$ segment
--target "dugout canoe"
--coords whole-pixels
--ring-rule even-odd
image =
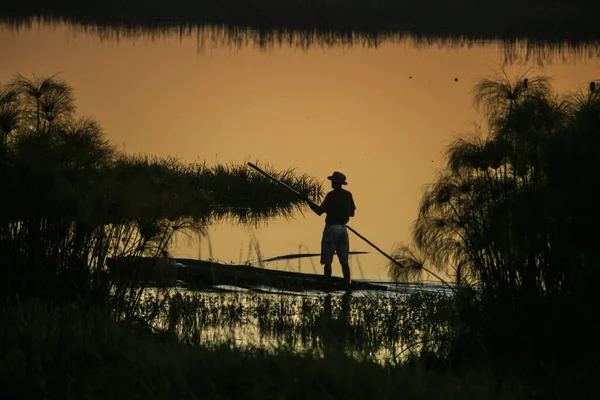
[[[329,282],[323,275],[275,270],[245,265],[236,265],[224,264],[211,261],[179,258],[125,257],[107,259],[107,265],[113,279],[118,282],[143,283],[153,286],[166,287],[180,285],[195,290],[207,289],[217,286],[234,286],[244,288],[253,288],[266,287],[276,289],[294,291],[302,291],[317,290],[321,291],[345,289],[343,278],[333,276]],[[362,281],[353,281],[350,290],[386,290],[386,287]]]

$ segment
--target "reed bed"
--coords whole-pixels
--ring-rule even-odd
[[[410,24],[361,30],[357,28],[339,29],[330,27],[320,28],[303,28],[280,25],[260,29],[247,24],[204,22],[200,23],[179,18],[163,19],[151,23],[137,22],[124,23],[117,21],[110,22],[60,16],[55,14],[38,14],[19,17],[0,16],[0,25],[15,31],[44,28],[67,28],[74,33],[93,36],[105,41],[115,41],[143,39],[152,40],[182,40],[187,37],[195,40],[197,51],[201,52],[211,48],[227,48],[240,49],[251,47],[266,51],[288,46],[306,50],[313,48],[339,48],[362,47],[375,48],[391,44],[413,46],[417,48],[438,48],[461,49],[488,46],[497,46],[503,63],[510,64],[528,63],[542,65],[567,58],[574,61],[598,58],[600,54],[600,45],[596,30],[591,29],[582,34],[570,33],[568,29],[561,29],[559,34],[554,30],[546,35],[529,32],[518,32],[512,33],[498,29],[489,32],[464,29],[465,24],[458,24],[454,27],[432,27]],[[512,27],[529,27],[528,23],[516,24]]]
[[[472,343],[482,343],[482,357],[491,357],[498,361],[528,364],[537,369],[549,362],[566,364],[596,359],[600,349],[593,333],[598,321],[596,288],[600,281],[598,245],[590,230],[600,218],[596,203],[600,182],[600,172],[595,162],[600,142],[600,95],[598,77],[590,76],[587,86],[565,93],[555,93],[549,77],[526,74],[511,77],[499,70],[497,75],[481,81],[475,86],[474,104],[487,119],[487,132],[477,131],[459,138],[447,148],[447,166],[425,190],[413,228],[412,246],[400,246],[394,256],[414,268],[440,269],[453,276],[457,284],[478,287],[480,294],[464,292],[456,300],[461,323],[455,328],[464,335],[456,344],[457,348],[476,350]],[[405,272],[395,264],[390,264],[390,272],[400,280]]]
[[[184,24],[205,25],[227,25],[233,27],[245,27],[265,31],[284,28],[299,31],[335,32],[345,35],[352,31],[372,36],[378,32],[400,30],[414,30],[419,33],[433,35],[449,32],[459,35],[520,36],[556,37],[558,33],[574,37],[597,36],[593,29],[595,22],[591,9],[597,9],[596,3],[590,0],[566,1],[538,0],[524,4],[516,0],[503,1],[489,0],[479,2],[434,0],[419,1],[415,0],[408,1],[382,0],[374,1],[352,0],[298,0],[294,1],[256,0],[247,1],[231,0],[217,2],[206,0],[192,2],[180,0],[168,2],[157,0],[146,2],[142,5],[135,2],[107,1],[101,3],[85,3],[73,0],[51,4],[38,0],[32,0],[27,2],[14,3],[2,13],[9,18],[20,18],[40,15],[83,21],[97,25],[128,26],[143,25],[149,27]]]
[[[230,343],[212,346],[183,344],[169,337],[151,334],[131,321],[118,323],[104,313],[74,305],[37,300],[16,304],[3,304],[0,308],[0,320],[9,322],[0,325],[0,385],[6,398],[54,398],[103,399],[107,398],[214,399],[234,398],[267,399],[345,398],[350,399],[405,397],[419,399],[478,399],[563,398],[594,399],[599,395],[598,368],[582,366],[566,369],[552,367],[538,377],[529,376],[517,368],[502,370],[488,364],[464,365],[458,368],[439,368],[423,360],[400,364],[384,364],[349,356],[343,352],[330,351],[324,356],[312,351],[298,352],[283,348],[267,350],[252,347],[243,349]]]
[[[490,136],[462,138],[448,148],[448,167],[425,192],[414,231],[414,246],[401,246],[395,256],[413,267],[439,268],[454,274],[458,286],[454,297],[421,292],[407,296],[357,295],[292,296],[249,293],[154,293],[129,281],[113,282],[103,262],[110,255],[150,255],[163,259],[167,243],[184,220],[197,230],[215,218],[234,217],[247,224],[296,207],[299,202],[239,167],[188,166],[175,160],[132,159],[114,153],[93,121],[75,119],[70,87],[54,77],[30,80],[20,77],[0,89],[0,172],[6,189],[0,195],[0,252],[3,271],[1,320],[0,337],[0,381],[13,396],[95,398],[99,396],[183,398],[245,396],[262,398],[357,397],[409,394],[414,397],[499,398],[597,398],[599,394],[596,333],[599,247],[587,228],[600,220],[595,201],[600,185],[600,170],[596,164],[600,133],[600,81],[565,97],[554,94],[546,77],[521,76],[514,82],[504,76],[479,83],[475,100],[489,119]],[[287,171],[277,177],[318,197],[321,189],[316,180]],[[389,269],[398,278],[404,274],[395,263]],[[263,203],[253,198],[264,193]]]
[[[153,331],[171,336],[187,344],[205,344],[212,345],[234,340],[243,348],[251,347],[272,348],[284,348],[300,352],[309,350],[323,354],[333,350],[346,352],[357,357],[386,363],[399,362],[426,352],[436,353],[440,358],[444,358],[449,338],[449,323],[453,315],[453,300],[449,295],[434,293],[417,293],[410,295],[357,293],[310,295],[269,294],[252,292],[161,292],[147,293],[141,305],[148,310],[155,310],[159,302],[161,306],[150,323]]]
[[[134,285],[135,273],[125,280],[116,280],[106,263],[109,258],[139,259],[145,257],[164,260],[172,235],[182,231],[203,235],[208,225],[222,219],[244,224],[254,225],[280,215],[289,217],[301,207],[301,200],[281,190],[267,178],[243,165],[207,165],[203,163],[186,163],[171,157],[132,156],[118,152],[105,138],[102,128],[92,119],[77,116],[73,88],[57,76],[27,78],[17,74],[14,79],[0,87],[0,170],[3,185],[0,195],[0,252],[4,277],[0,285],[0,296],[4,298],[45,297],[65,301],[75,300],[109,309],[125,306],[126,314],[133,312],[144,288]],[[322,185],[314,178],[291,171],[275,171],[271,166],[262,166],[283,181],[319,198],[323,195]]]

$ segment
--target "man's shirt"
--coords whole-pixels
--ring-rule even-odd
[[[351,216],[353,216],[356,209],[351,192],[341,189],[334,189],[327,194],[321,205],[322,209],[327,214],[325,223],[328,225],[335,224],[346,224]]]

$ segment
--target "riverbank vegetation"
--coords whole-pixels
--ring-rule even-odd
[[[185,345],[169,338],[149,334],[128,323],[118,323],[104,314],[81,308],[35,301],[0,309],[0,318],[11,323],[3,324],[0,333],[3,346],[0,361],[0,385],[6,398],[73,398],[82,399],[127,398],[176,399],[226,399],[230,398],[267,399],[345,398],[351,399],[404,397],[414,399],[550,399],[575,398],[584,400],[597,398],[599,391],[597,380],[599,369],[581,367],[568,369],[549,367],[547,373],[534,378],[518,369],[500,371],[491,364],[464,366],[459,369],[432,367],[423,362],[393,365],[358,359],[342,352],[332,351],[323,357],[310,351],[295,351],[288,349],[240,348],[232,342],[214,346]]]
[[[390,0],[368,1],[320,0],[283,2],[268,0],[237,1],[231,0],[217,2],[204,0],[192,2],[180,0],[168,2],[157,0],[141,3],[127,1],[106,1],[101,3],[70,1],[30,1],[11,3],[0,11],[0,29],[7,27],[11,30],[68,28],[71,33],[89,35],[104,40],[194,40],[198,52],[214,47],[240,48],[255,47],[265,51],[288,46],[305,50],[312,47],[331,48],[358,46],[375,47],[393,44],[427,47],[441,47],[453,49],[497,45],[502,55],[502,63],[525,63],[544,64],[567,59],[592,59],[600,56],[600,35],[596,25],[600,6],[589,0],[567,1],[538,0],[530,2],[489,0],[479,2],[435,0],[421,1],[400,1]]]
[[[241,166],[209,166],[170,159],[134,158],[118,152],[104,137],[98,122],[76,116],[72,88],[56,76],[30,79],[19,76],[0,88],[1,178],[0,261],[2,269],[0,327],[0,383],[15,396],[96,398],[100,396],[178,398],[223,398],[240,396],[262,398],[348,397],[485,398],[597,398],[600,348],[596,340],[600,256],[591,230],[600,220],[596,205],[600,187],[600,168],[595,164],[600,146],[600,93],[597,82],[568,95],[555,93],[545,76],[499,76],[478,83],[474,102],[488,118],[487,131],[461,137],[448,148],[448,165],[425,192],[414,227],[414,244],[400,247],[394,256],[407,268],[390,265],[391,275],[399,281],[427,270],[442,270],[456,279],[456,293],[305,295],[212,292],[196,293],[166,288],[149,288],[126,281],[116,282],[105,264],[108,257],[141,256],[163,258],[172,233],[182,229],[199,232],[216,219],[230,218],[239,223],[259,223],[274,215],[290,215],[301,203],[261,175]],[[268,169],[271,174],[317,199],[324,193],[320,183],[310,176]]]
[[[254,224],[262,222],[273,216],[290,215],[300,204],[298,199],[277,187],[267,178],[243,165],[222,165],[190,164],[171,158],[134,157],[120,153],[105,138],[99,124],[94,120],[76,115],[73,89],[57,76],[28,79],[18,75],[13,81],[0,87],[0,171],[2,178],[0,229],[0,252],[4,278],[0,286],[0,294],[4,297],[39,297],[78,299],[90,302],[104,302],[111,299],[108,272],[104,266],[108,257],[135,256],[162,257],[172,234],[182,230],[202,234],[206,225],[219,219],[231,219],[237,223]],[[269,171],[283,181],[318,198],[322,193],[321,184],[311,177],[297,174],[290,170],[282,172],[273,171],[266,166]]]
[[[23,2],[13,2],[3,9],[2,15],[7,19],[16,19],[43,16],[99,25],[156,27],[161,26],[226,26],[233,29],[249,29],[261,31],[266,37],[269,31],[282,31],[336,33],[344,37],[356,33],[368,36],[406,30],[422,35],[432,36],[448,34],[489,38],[534,37],[554,40],[561,39],[581,40],[598,38],[595,15],[598,8],[596,2],[588,0],[568,1],[537,0],[524,3],[517,0],[487,0],[478,2],[437,0],[419,1],[305,0],[293,1],[256,0],[246,1],[230,0],[217,2],[206,0],[192,2],[181,0],[166,2],[159,0],[147,1],[142,4],[130,1],[106,1],[95,3],[70,0],[49,2],[31,0]]]
[[[476,289],[457,298],[459,316],[455,337],[458,353],[479,352],[478,356],[539,368],[550,363],[596,362],[600,353],[595,334],[599,321],[597,310],[600,304],[596,291],[600,280],[600,255],[593,230],[600,220],[597,204],[600,194],[600,170],[596,160],[600,157],[600,92],[597,81],[573,93],[557,94],[552,90],[549,78],[541,76],[521,76],[513,79],[500,75],[492,79],[483,80],[475,88],[475,104],[487,117],[489,130],[460,137],[447,150],[447,166],[425,192],[413,230],[414,247],[401,247],[396,255],[408,264],[439,268],[452,273],[457,283]],[[391,264],[392,273],[402,274],[402,270]]]

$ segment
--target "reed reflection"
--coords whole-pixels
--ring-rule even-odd
[[[250,47],[265,51],[274,51],[285,46],[289,46],[306,51],[314,47],[325,49],[361,47],[368,48],[377,48],[387,45],[402,45],[424,50],[442,48],[450,50],[481,48],[497,44],[503,63],[511,65],[525,63],[540,65],[550,64],[557,61],[594,59],[600,57],[600,38],[594,35],[595,30],[589,30],[584,35],[563,31],[563,37],[537,35],[531,32],[515,35],[507,35],[501,31],[484,34],[459,30],[415,29],[379,29],[363,31],[352,29],[307,29],[283,29],[278,26],[261,29],[257,29],[229,24],[189,23],[175,19],[161,23],[132,23],[124,27],[120,20],[97,22],[79,18],[57,17],[52,15],[39,17],[24,16],[17,18],[4,17],[0,16],[0,27],[4,26],[16,32],[47,27],[54,29],[67,27],[73,35],[86,35],[100,38],[101,41],[112,41],[117,42],[145,39],[156,41],[175,38],[180,41],[191,38],[195,40],[197,52],[202,53],[210,49],[229,48],[239,50]]]

